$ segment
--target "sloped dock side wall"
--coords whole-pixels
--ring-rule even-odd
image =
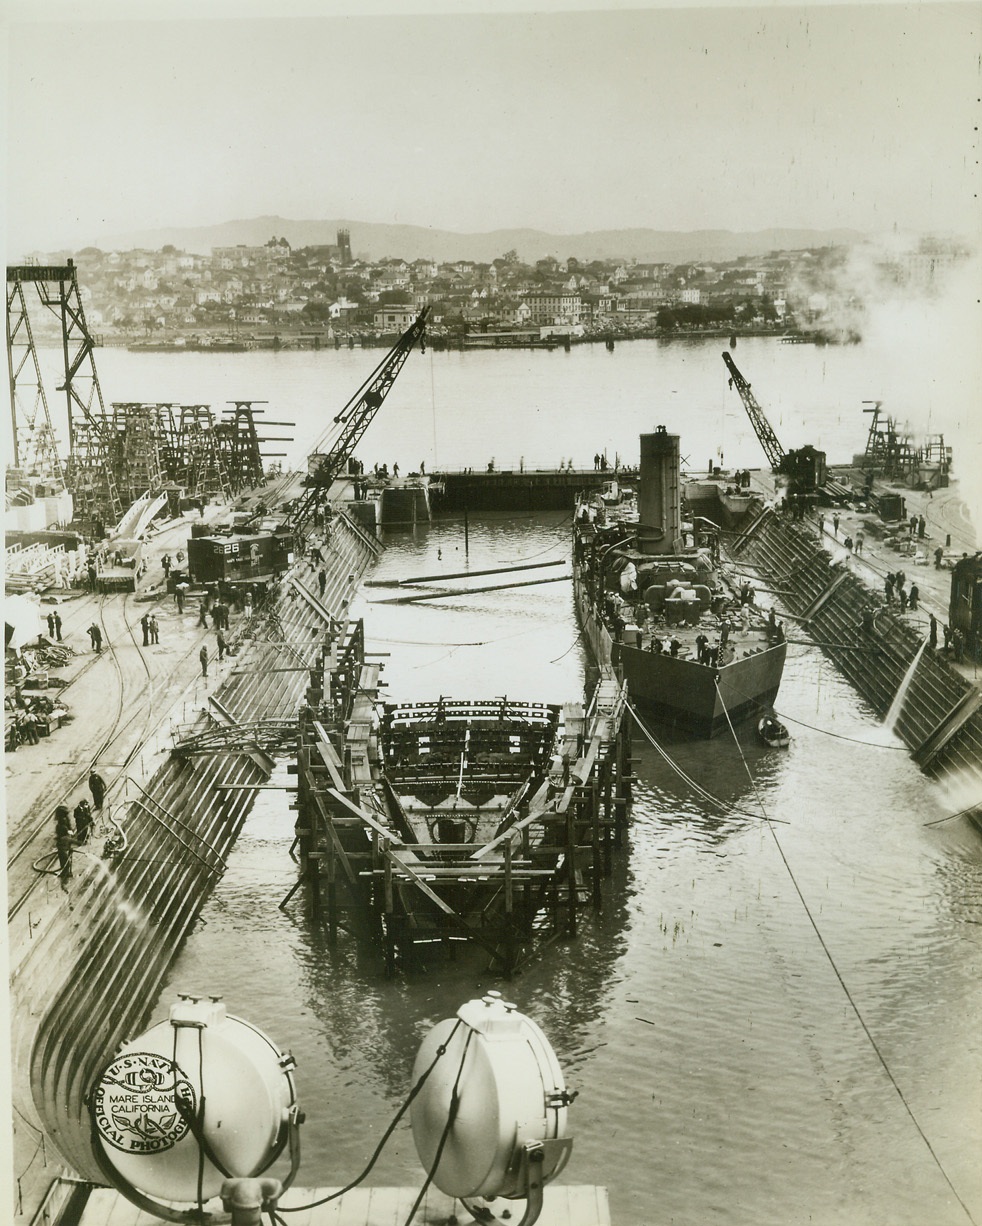
[[[770,512],[746,538],[736,540],[734,557],[746,559],[782,593],[781,599],[789,613],[799,618],[812,613],[805,628],[878,715],[885,716],[923,640],[917,629],[889,607],[854,574],[835,563],[806,526]],[[935,753],[936,736],[957,710],[971,700],[973,686],[949,666],[944,654],[926,649],[920,658],[895,730],[927,772],[937,776],[963,776],[977,787],[982,783],[982,709],[976,709]],[[874,634],[864,634],[862,627],[863,609],[875,606]],[[835,589],[820,603],[834,583]]]
[[[84,1178],[103,1182],[91,1153],[85,1100],[97,1071],[121,1042],[143,1029],[169,966],[218,880],[256,794],[251,790],[225,790],[227,785],[262,784],[272,763],[260,753],[239,749],[186,758],[171,757],[153,776],[140,800],[130,805],[123,820],[129,847],[120,862],[92,875],[36,946],[13,982],[15,1082],[29,1071],[30,1089],[14,1084],[15,1095],[37,1121],[71,1167]],[[237,658],[235,670],[214,694],[239,722],[265,715],[294,718],[310,680],[309,671],[274,669],[268,646],[258,641]],[[271,619],[276,638],[308,646],[280,649],[279,664],[314,658],[313,645],[327,630],[327,620],[316,607],[290,590],[290,576],[316,595],[316,576],[300,562],[275,594]],[[344,516],[336,524],[327,567],[330,578],[320,605],[334,618],[342,617],[354,585],[377,556],[378,546]],[[198,720],[203,727],[211,721],[204,713]],[[283,815],[292,829],[293,813]]]

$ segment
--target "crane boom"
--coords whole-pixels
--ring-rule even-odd
[[[732,382],[736,387],[761,445],[774,471],[779,470],[786,458],[786,454],[747,382],[737,367],[729,353],[724,350],[722,357],[730,373]]]
[[[329,452],[322,456],[316,470],[310,474],[310,482],[296,503],[292,515],[294,527],[301,532],[319,504],[325,499],[331,486],[345,468],[355,449],[388,393],[414,345],[423,338],[429,306],[425,306],[412,324],[398,339],[382,361],[354,394],[347,404],[334,418],[334,426],[343,426]]]

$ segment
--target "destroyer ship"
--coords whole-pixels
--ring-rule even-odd
[[[760,609],[750,583],[735,587],[724,580],[717,527],[701,517],[682,525],[678,438],[662,427],[641,436],[638,494],[611,504],[595,493],[578,498],[573,533],[573,582],[578,621],[598,666],[612,668],[623,674],[632,701],[652,716],[680,731],[708,738],[750,716],[760,717],[772,706],[780,686],[787,650],[784,630],[772,611]]]

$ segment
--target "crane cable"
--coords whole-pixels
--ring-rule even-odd
[[[955,1188],[937,1153],[931,1144],[900,1087],[845,981],[819,928],[813,913],[796,878],[770,819],[766,821],[777,850],[812,928],[841,988],[889,1081],[896,1092],[905,1110],[942,1176],[970,1222],[975,1223],[973,1215]],[[714,682],[728,725],[759,804],[764,812],[764,803],[738,739],[716,678]]]

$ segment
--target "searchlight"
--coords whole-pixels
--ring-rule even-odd
[[[292,1056],[281,1052],[263,1032],[239,1018],[228,1015],[222,999],[183,996],[170,1007],[168,1019],[121,1047],[117,1055],[100,1071],[89,1101],[94,1154],[106,1178],[132,1202],[167,1221],[188,1222],[188,1211],[159,1203],[153,1198],[196,1205],[200,1213],[205,1202],[224,1193],[228,1180],[255,1179],[267,1171],[289,1143],[292,1169],[286,1187],[299,1167],[299,1125],[302,1119],[296,1103]],[[264,1180],[265,1196],[276,1198],[284,1185],[277,1180]],[[209,1222],[233,1220],[209,1214]]]
[[[573,1140],[566,1137],[567,1109],[575,1096],[567,1092],[559,1063],[541,1028],[496,992],[490,992],[481,999],[469,1001],[459,1009],[455,1018],[438,1023],[423,1041],[412,1072],[415,1085],[433,1068],[411,1106],[411,1124],[418,1155],[432,1182],[447,1195],[461,1199],[469,1211],[482,1222],[497,1220],[485,1202],[500,1197],[528,1201],[520,1226],[531,1226],[542,1210],[543,1188],[568,1162]]]
[[[94,1154],[107,1181],[135,1205],[165,1221],[258,1226],[264,1213],[274,1214],[282,1191],[293,1182],[299,1167],[299,1113],[295,1093],[292,1056],[283,1054],[262,1031],[227,1013],[222,998],[181,996],[165,1020],[122,1047],[98,1074],[89,1102]],[[455,1017],[439,1022],[423,1040],[414,1063],[411,1092],[389,1133],[408,1107],[416,1149],[427,1175],[421,1197],[430,1184],[460,1201],[479,1222],[498,1222],[489,1201],[525,1199],[527,1206],[518,1226],[532,1226],[542,1211],[545,1184],[565,1167],[573,1145],[566,1133],[568,1107],[576,1096],[567,1092],[558,1059],[541,1029],[496,991],[461,1005]],[[282,1181],[265,1175],[289,1145],[290,1175]],[[371,1166],[352,1183],[316,1205],[341,1196],[363,1180]],[[206,1203],[220,1196],[224,1213]],[[316,1207],[292,1206],[294,1213]]]

